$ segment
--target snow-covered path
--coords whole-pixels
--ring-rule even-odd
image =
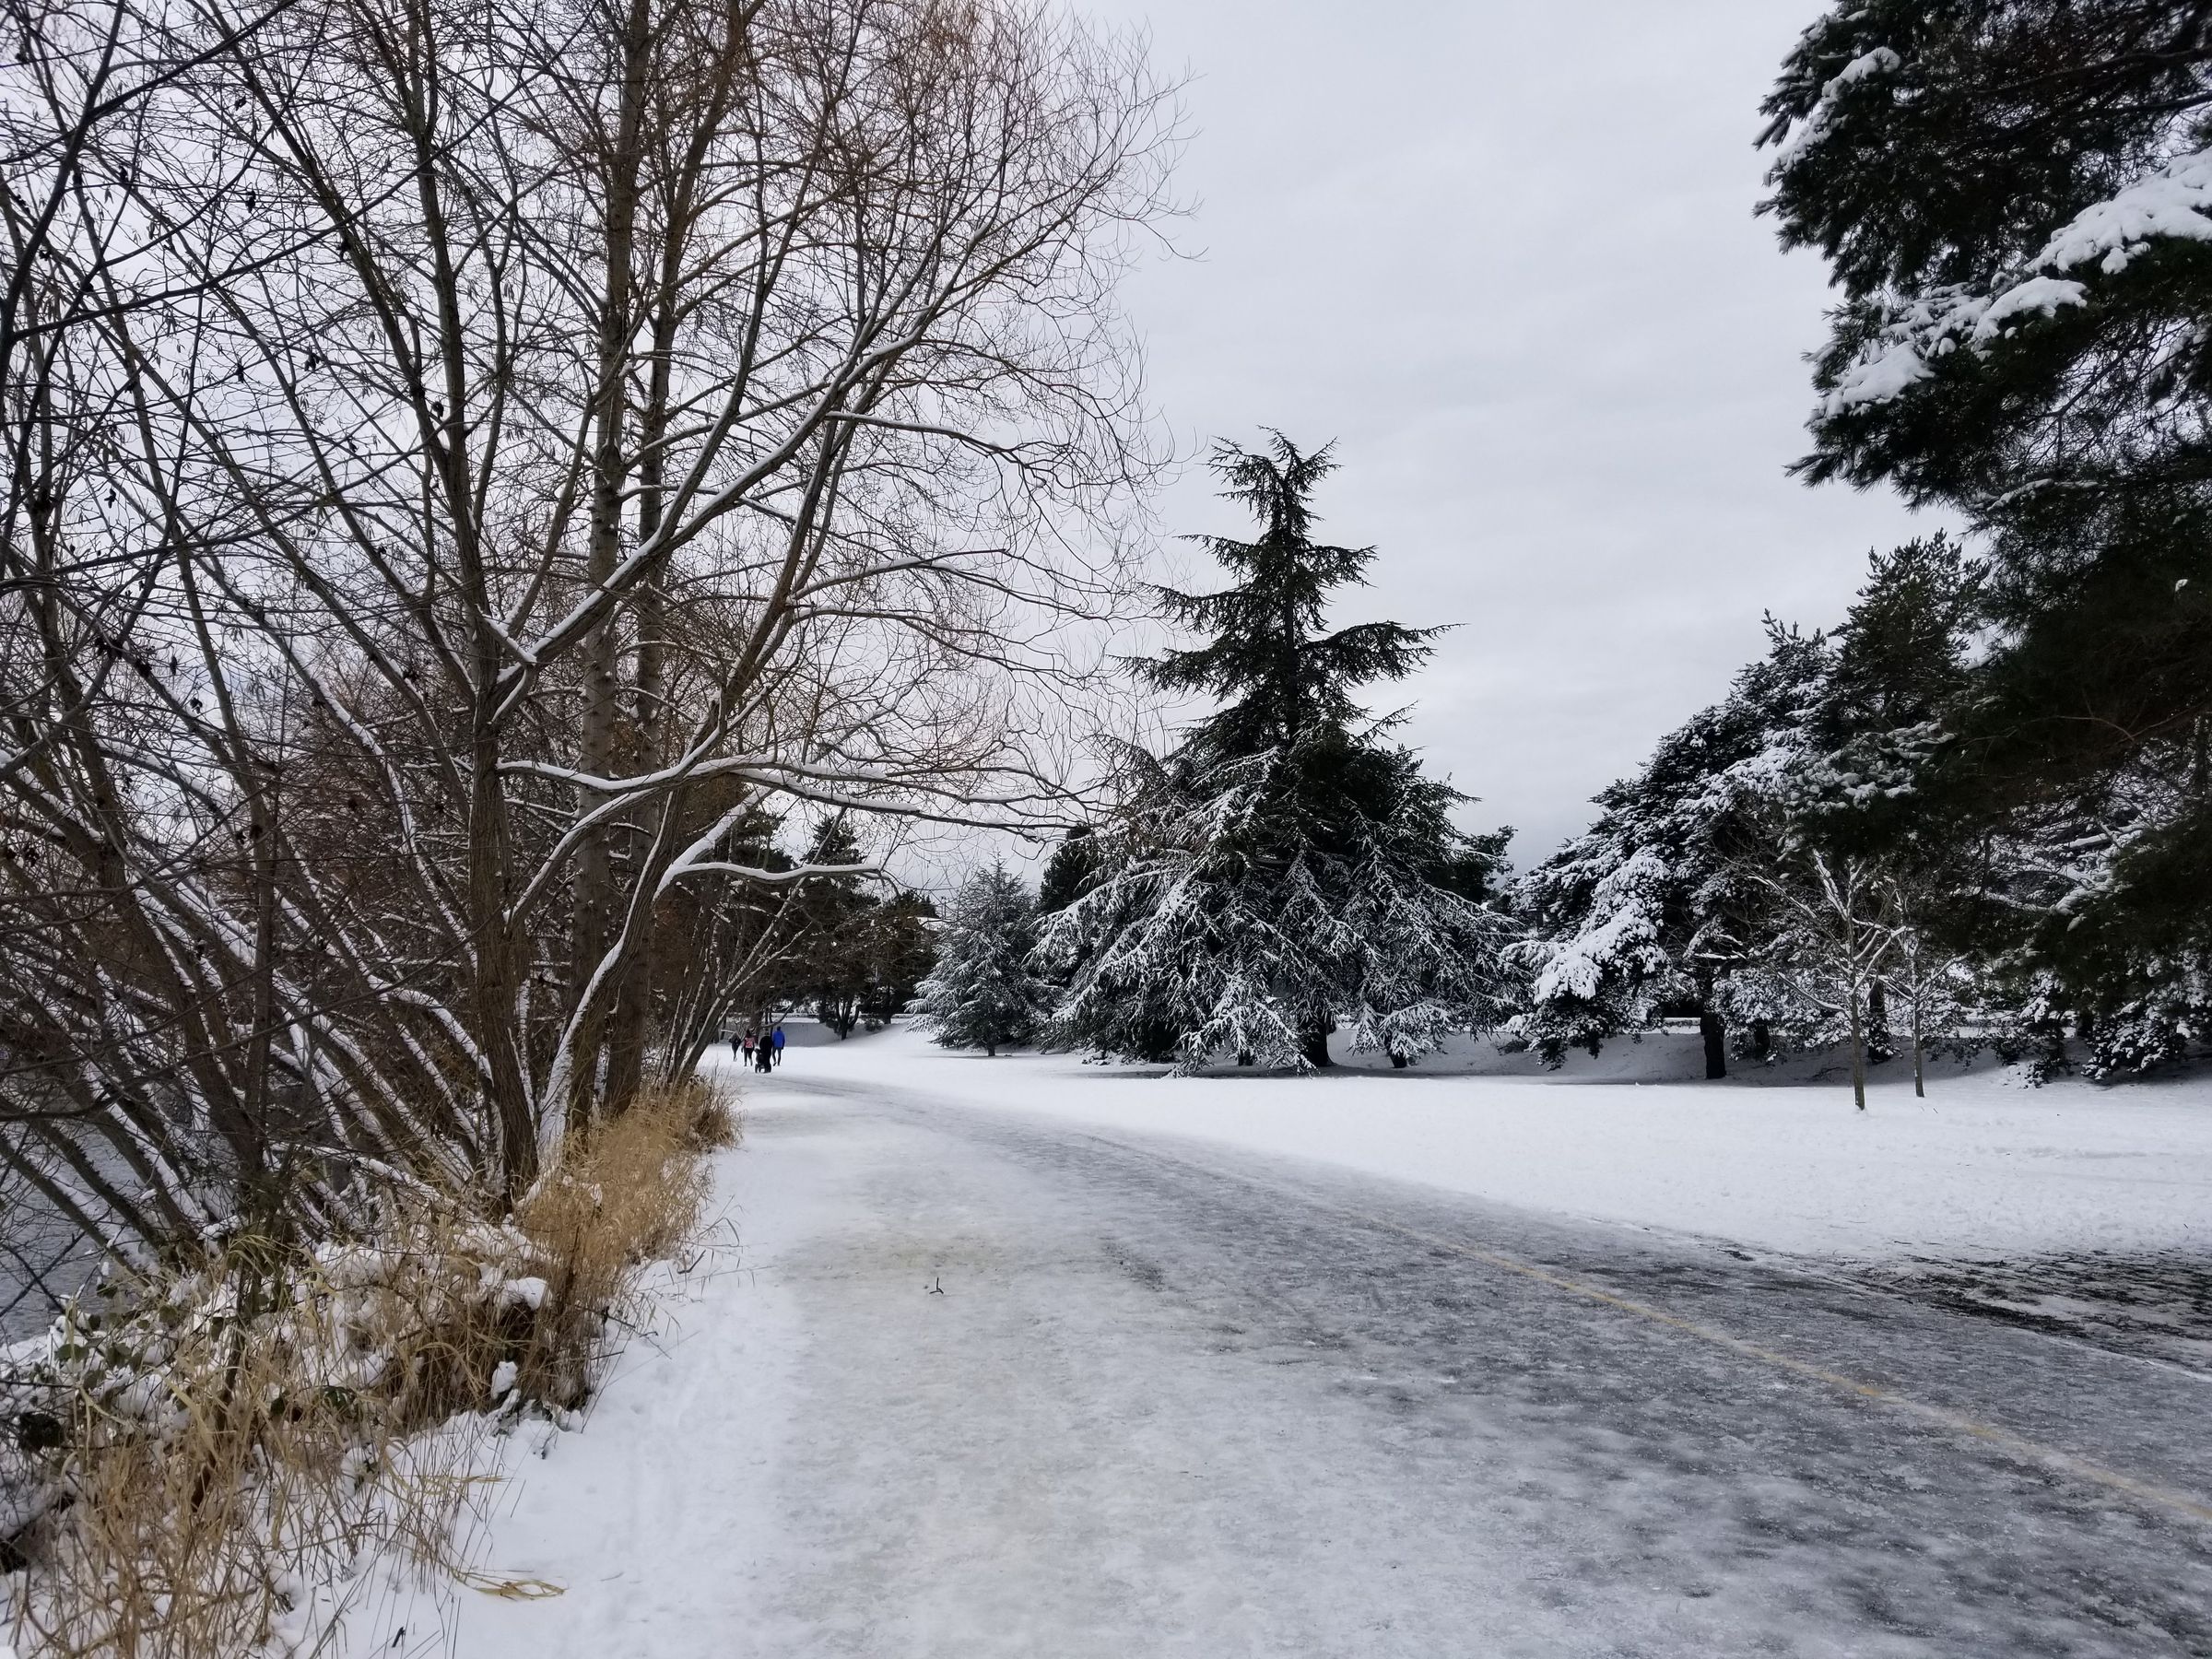
[[[813,1655],[1133,1659],[1133,1655],[2065,1655],[2212,1653],[2212,1382],[2193,1372],[1905,1300],[1716,1245],[1596,1225],[1230,1147],[992,1110],[794,1059],[747,1096],[747,1143],[724,1172],[745,1266],[699,1276],[665,1352],[634,1351],[587,1428],[526,1465],[488,1564],[566,1585],[556,1600],[472,1605],[457,1641],[462,1659],[807,1659]]]

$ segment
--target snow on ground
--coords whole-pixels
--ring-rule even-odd
[[[1514,1659],[1635,1653],[1652,1659],[2127,1659],[2207,1647],[2212,1553],[2195,1523],[2132,1502],[2128,1479],[2182,1495],[2212,1491],[2198,1374],[1865,1290],[1857,1278],[1552,1212],[1802,1249],[2090,1237],[2172,1240],[2192,1221],[2158,1182],[2204,1194],[2202,1091],[2019,1093],[1988,1078],[1946,1078],[1930,1108],[1887,1090],[1863,1121],[1837,1088],[1583,1086],[1504,1075],[1166,1078],[1063,1058],[949,1055],[896,1032],[791,1052],[775,1077],[738,1077],[749,1144],[718,1159],[719,1194],[740,1246],[676,1274],[654,1335],[635,1341],[580,1432],[520,1443],[482,1558],[486,1579],[559,1585],[549,1600],[469,1596],[436,1640],[459,1659],[1086,1659],[1469,1653]],[[1868,1378],[1940,1415],[1880,1407],[1830,1374]],[[2006,1434],[2078,1460],[2066,1478],[2007,1449]],[[1618,1294],[1595,1298],[1512,1262],[1542,1262]]]
[[[555,1653],[614,1659],[710,1650],[730,1630],[753,1630],[783,1564],[773,1521],[759,1493],[796,1437],[790,1372],[806,1337],[790,1288],[741,1265],[735,1249],[721,1249],[664,1282],[665,1302],[603,1382],[580,1432],[518,1436],[500,1475],[505,1483],[480,1571],[485,1583],[547,1583],[561,1592],[550,1601],[493,1594],[465,1602],[457,1619],[423,1622],[445,1651],[508,1659],[544,1659],[548,1624],[559,1632]],[[724,1195],[745,1194],[742,1152],[725,1156]]]
[[[1178,1079],[1155,1068],[1089,1065],[1074,1055],[984,1055],[938,1049],[917,1032],[895,1030],[788,1054],[791,1076],[915,1088],[956,1103],[1219,1142],[1582,1218],[1724,1239],[1757,1249],[1862,1260],[2069,1253],[2212,1253],[2212,1078],[2100,1087],[2069,1081],[2031,1088],[2003,1069],[1934,1068],[1925,1101],[1914,1100],[1902,1062],[1890,1064],[1862,1116],[1841,1081],[1780,1087],[1773,1072],[1705,1083],[1694,1036],[1618,1044],[1556,1075],[1472,1043],[1402,1074],[1358,1067],[1308,1077],[1218,1074]]]

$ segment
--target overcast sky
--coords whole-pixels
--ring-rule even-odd
[[[1804,449],[1807,367],[1830,296],[1817,258],[1783,255],[1753,207],[1763,189],[1756,107],[1814,4],[1772,0],[1089,0],[1092,17],[1147,25],[1162,68],[1187,71],[1192,139],[1178,182],[1196,210],[1176,234],[1195,258],[1148,262],[1126,294],[1148,346],[1153,397],[1184,449],[1275,426],[1303,445],[1335,439],[1342,468],[1322,500],[1327,538],[1378,547],[1373,583],[1342,615],[1461,624],[1403,698],[1418,705],[1406,737],[1481,804],[1473,819],[1519,827],[1515,861],[1525,866],[1589,821],[1588,796],[1637,764],[1655,738],[1722,692],[1729,674],[1760,651],[1762,611],[1819,626],[1837,619],[1872,548],[1924,530],[1892,500],[1796,484],[1783,470]],[[1233,532],[1239,522],[1201,473],[1178,481],[1161,507],[1169,529]]]

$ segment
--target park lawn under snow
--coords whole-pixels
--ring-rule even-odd
[[[2212,1077],[2100,1087],[2070,1080],[2034,1088],[2003,1067],[1932,1066],[1926,1100],[1915,1100],[1904,1062],[1888,1065],[1859,1114],[1843,1082],[1761,1071],[1712,1084],[1701,1079],[1697,1039],[1653,1035],[1551,1074],[1472,1041],[1398,1074],[1358,1064],[1312,1077],[1218,1074],[1176,1078],[1151,1068],[1087,1064],[1077,1056],[944,1051],[914,1031],[896,1030],[789,1053],[792,1076],[924,1091],[951,1106],[1017,1112],[1150,1134],[1171,1134],[1420,1182],[1507,1203],[1610,1222],[1721,1238],[1761,1250],[1864,1260],[1915,1256],[1985,1258],[2040,1252],[2197,1253],[2212,1249]]]

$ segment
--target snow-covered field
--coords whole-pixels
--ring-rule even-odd
[[[2002,1068],[1933,1070],[1926,1100],[1915,1100],[1902,1063],[1892,1063],[1860,1115],[1841,1081],[1779,1086],[1772,1073],[1703,1082],[1696,1038],[1658,1037],[1614,1047],[1552,1075],[1474,1043],[1404,1074],[1358,1067],[1309,1077],[1216,1075],[1177,1079],[1150,1068],[1085,1065],[1077,1056],[947,1053],[912,1031],[895,1030],[790,1054],[794,1073],[926,1090],[954,1103],[1216,1141],[1583,1218],[1726,1239],[1757,1249],[1865,1260],[2096,1252],[2212,1253],[2212,1078],[2099,1087],[2067,1080],[2034,1088]]]

